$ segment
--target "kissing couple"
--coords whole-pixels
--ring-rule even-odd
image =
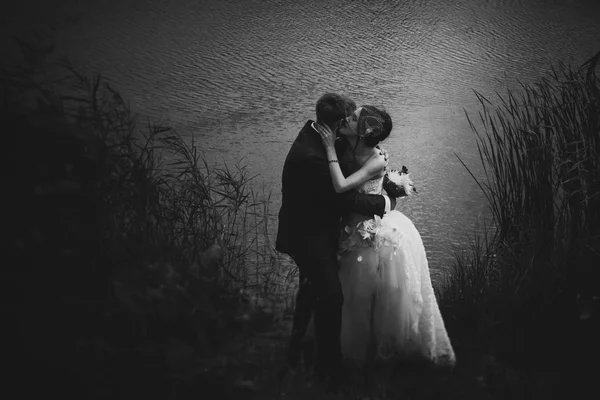
[[[336,385],[341,380],[342,359],[367,364],[377,359],[403,358],[417,354],[437,364],[454,365],[455,357],[433,290],[425,249],[419,233],[409,218],[396,209],[397,197],[410,195],[412,182],[405,184],[391,176],[407,178],[406,172],[388,171],[388,153],[379,146],[392,132],[392,119],[385,110],[369,105],[358,107],[350,98],[334,93],[326,93],[316,102],[316,121],[308,120],[294,141],[284,163],[282,179],[282,199],[275,250],[290,255],[299,269],[299,282],[291,336],[287,353],[288,368],[294,370],[299,366],[304,338],[311,320],[314,324],[317,354],[315,368],[318,377]]]

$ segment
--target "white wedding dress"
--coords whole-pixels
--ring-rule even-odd
[[[343,221],[346,227],[342,234],[339,253],[340,263],[339,275],[344,293],[341,340],[343,357],[364,363],[370,343],[374,343],[374,358],[387,359],[393,356],[405,357],[417,354],[425,357],[437,364],[454,365],[455,355],[443,321],[433,289],[425,250],[420,234],[410,220],[401,212],[394,210],[377,220],[379,227],[371,243],[363,239],[357,227],[360,222],[372,218],[354,214],[349,216]],[[358,189],[361,193],[382,194],[383,177],[366,182]]]

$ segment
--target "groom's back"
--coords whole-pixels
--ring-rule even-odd
[[[289,247],[302,236],[316,234],[320,231],[336,233],[339,220],[339,214],[336,209],[335,194],[329,173],[325,152],[319,137],[311,127],[312,121],[309,120],[294,141],[284,163],[282,178],[282,207],[279,214],[279,224],[276,250],[288,253],[284,249]]]

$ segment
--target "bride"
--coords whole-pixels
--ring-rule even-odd
[[[340,263],[339,275],[344,295],[341,338],[342,352],[345,358],[362,362],[376,359],[421,355],[437,364],[454,365],[455,357],[433,290],[425,250],[419,233],[411,221],[399,211],[393,210],[382,217],[351,214],[344,217],[339,253]],[[350,166],[345,177],[338,162],[334,144],[336,136],[328,127],[318,126],[326,150],[334,189],[339,193],[354,189],[364,193],[381,194],[388,161],[386,152],[377,145],[391,133],[392,122],[388,113],[373,106],[364,106],[356,109],[353,115],[347,118],[339,132],[350,144],[342,164]]]

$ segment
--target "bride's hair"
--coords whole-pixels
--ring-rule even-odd
[[[361,140],[364,140],[366,145],[370,147],[375,147],[380,142],[386,139],[390,134],[393,126],[391,118],[387,112],[383,109],[368,105],[364,105],[358,118],[357,128],[358,132],[357,133]]]
[[[334,93],[326,93],[318,99],[316,105],[316,115],[317,123],[326,125],[335,131],[339,122],[356,109],[356,103],[347,97],[345,96]]]

